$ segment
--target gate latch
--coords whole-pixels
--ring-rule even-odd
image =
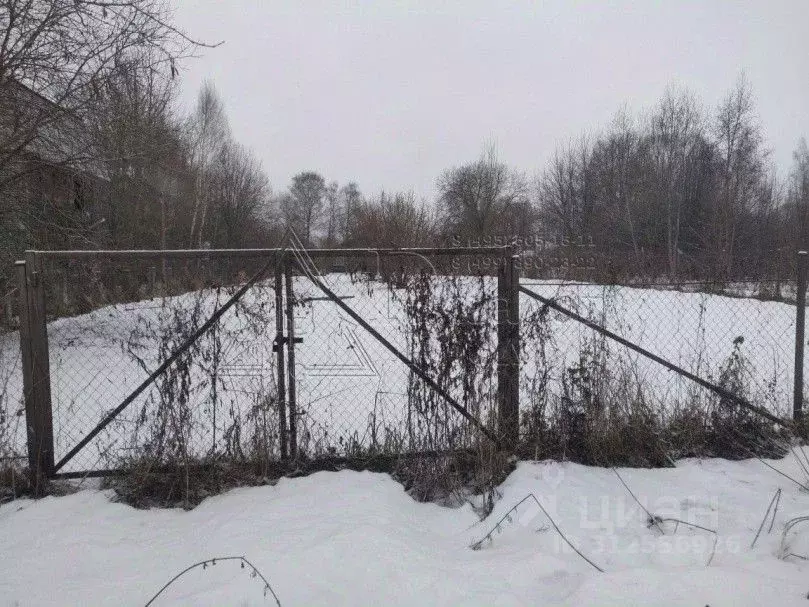
[[[275,337],[273,344],[272,351],[277,353],[279,345],[283,345],[289,342],[289,338],[285,336]],[[295,337],[293,341],[294,344],[298,344],[303,343],[303,337]]]

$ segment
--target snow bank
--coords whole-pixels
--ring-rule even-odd
[[[647,527],[645,514],[610,470],[564,463],[521,463],[500,488],[502,497],[489,517],[480,523],[469,507],[452,509],[415,502],[387,475],[355,472],[321,473],[260,488],[238,489],[206,500],[194,510],[137,510],[111,501],[105,492],[87,489],[70,496],[32,501],[20,500],[0,507],[0,605],[142,605],[173,575],[194,562],[215,556],[245,555],[266,575],[285,607],[323,605],[478,605],[482,606],[539,605],[805,605],[809,584],[809,562],[778,557],[784,521],[809,512],[809,496],[757,461],[688,460],[671,469],[620,469],[620,474],[642,503],[656,515],[678,518],[718,530],[715,548],[712,534],[667,523],[665,536]],[[186,574],[160,598],[159,605],[271,605],[260,584],[236,563],[222,563]],[[530,492],[537,496],[572,543],[607,572],[600,574],[565,546],[537,508],[519,509],[487,545],[476,551],[468,548],[517,502]],[[781,486],[783,494],[771,535],[765,529],[754,550],[749,547],[773,493]],[[808,525],[790,536],[791,550],[809,552]],[[791,474],[799,475],[798,463],[790,458],[770,463]]]

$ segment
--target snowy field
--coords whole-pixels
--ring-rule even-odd
[[[523,281],[544,296],[550,297],[692,372],[716,380],[733,349],[734,338],[744,337],[739,350],[745,361],[744,374],[752,400],[784,416],[791,409],[794,306],[787,303],[653,289],[552,285]],[[331,302],[323,301],[321,292],[305,278],[296,278],[294,291],[304,304],[296,307],[296,333],[304,341],[295,348],[301,447],[310,452],[341,451],[350,440],[366,446],[403,430],[407,414],[408,369]],[[197,324],[201,324],[229,294],[204,291],[175,297],[108,306],[80,316],[55,320],[48,325],[57,460],[111,409],[121,402],[182,339],[173,327],[197,309]],[[276,364],[271,344],[276,329],[272,286],[265,282],[249,290],[240,306],[229,311],[220,322],[218,331],[206,333],[192,362],[189,403],[194,413],[194,445],[202,453],[220,447],[234,418],[245,419],[275,396]],[[407,351],[407,329],[402,290],[393,295],[385,284],[351,280],[344,274],[331,274],[324,279],[332,289],[399,349]],[[132,452],[140,439],[133,429],[142,408],[160,396],[150,388],[65,469],[80,470],[103,467],[108,457]],[[547,360],[550,367],[548,391],[560,394],[562,376],[594,335],[590,329],[553,312],[548,323]],[[614,344],[609,346],[613,361],[630,366],[634,377],[648,389],[648,393],[664,408],[687,398],[692,385],[642,357]],[[22,388],[16,333],[0,337],[0,379],[6,384],[6,420],[19,422]],[[537,368],[537,340],[532,337],[528,319],[538,303],[522,295],[524,356],[523,365],[523,402],[529,402],[526,391]],[[495,281],[466,279],[467,297],[495,293]],[[496,313],[492,296],[483,313],[490,321],[486,349],[494,351]],[[24,425],[11,426],[16,452],[24,452]],[[271,406],[269,418],[262,420],[273,438],[277,423]],[[492,399],[495,385],[491,376],[480,389]]]
[[[266,576],[284,607],[381,605],[402,606],[644,605],[701,607],[774,605],[804,607],[809,593],[809,562],[785,553],[809,556],[809,522],[782,537],[785,521],[809,513],[809,495],[757,461],[687,460],[672,469],[619,469],[623,479],[649,511],[663,518],[676,518],[717,531],[717,535],[671,522],[648,528],[645,514],[611,470],[564,463],[521,463],[500,488],[502,495],[491,515],[480,522],[469,505],[456,509],[415,502],[388,475],[356,472],[320,473],[304,478],[280,480],[276,486],[237,489],[205,500],[195,510],[138,510],[112,501],[106,492],[86,488],[72,495],[35,501],[19,500],[0,506],[0,606],[91,605],[143,605],[177,573],[198,560],[242,554]],[[190,571],[171,586],[154,605],[237,606],[275,605],[271,597],[263,597],[263,584],[233,561]],[[568,539],[605,572],[601,574],[565,545],[538,507],[527,501],[480,550],[470,550],[512,506],[533,492]],[[754,548],[749,548],[776,489],[783,489],[772,530],[766,524]],[[769,463],[799,479],[801,470],[791,457]]]

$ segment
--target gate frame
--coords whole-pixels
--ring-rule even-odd
[[[519,440],[520,319],[519,308],[519,255],[513,247],[507,247],[498,265],[497,284],[497,337],[497,373],[498,431],[505,447],[509,450],[516,450]]]
[[[498,422],[498,436],[490,436],[499,447],[513,449],[517,445],[519,422],[519,287],[518,256],[510,245],[494,247],[423,247],[401,248],[311,249],[270,248],[266,249],[112,250],[30,250],[25,252],[25,260],[17,262],[20,304],[20,338],[26,418],[29,470],[36,492],[40,494],[49,478],[103,475],[114,471],[58,472],[68,462],[209,328],[240,297],[238,293],[212,315],[190,339],[161,363],[149,378],[105,417],[64,456],[57,465],[55,461],[49,354],[47,335],[47,315],[42,264],[47,259],[106,260],[160,259],[269,259],[269,263],[238,290],[246,290],[275,263],[276,302],[283,299],[282,286],[286,288],[287,337],[283,335],[283,314],[276,316],[275,346],[279,351],[278,371],[286,367],[286,383],[283,394],[279,393],[279,418],[282,437],[281,450],[294,461],[297,451],[295,432],[294,321],[292,317],[291,274],[284,262],[294,251],[313,259],[377,257],[412,254],[426,259],[430,257],[490,256],[498,261],[498,360],[497,371],[498,417],[503,416],[503,421]],[[451,397],[439,388],[439,394],[453,402]],[[287,361],[281,361],[285,345]],[[456,402],[456,410],[466,410]]]

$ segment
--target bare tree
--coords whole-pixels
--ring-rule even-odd
[[[181,183],[189,178],[186,163],[186,155],[179,121],[173,116],[172,103],[176,95],[175,80],[151,69],[149,61],[136,56],[126,60],[121,60],[100,89],[92,117],[88,122],[94,147],[102,160],[105,179],[101,183],[98,195],[109,241],[114,246],[130,248],[141,246],[166,247],[169,240],[169,224],[176,225],[178,219],[175,207]]]
[[[255,156],[238,143],[227,142],[223,147],[211,166],[212,173],[210,180],[212,187],[212,231],[214,242],[219,246],[227,248],[239,248],[250,244],[250,240],[260,238],[255,229],[255,220],[261,216],[270,196],[270,189],[268,180]]]
[[[354,182],[350,182],[342,187],[340,194],[342,198],[343,209],[341,227],[341,239],[345,240],[351,231],[355,221],[355,216],[362,203],[362,195],[358,185]]]
[[[639,260],[649,222],[643,206],[646,195],[647,184],[645,160],[646,156],[641,133],[636,122],[625,109],[617,114],[607,135],[595,142],[591,164],[596,182],[595,187],[604,215],[598,224],[590,227],[600,244],[607,244],[621,250],[629,248],[635,260]]]
[[[324,195],[325,199],[327,217],[326,236],[325,243],[327,247],[334,247],[338,242],[338,234],[342,221],[343,207],[339,185],[336,181],[332,181],[325,189]]]
[[[194,197],[189,235],[189,246],[202,247],[211,198],[211,189],[208,180],[213,171],[212,167],[216,159],[222,152],[230,138],[230,131],[223,104],[212,82],[205,82],[199,94],[195,111],[189,121],[188,130],[191,142],[191,161],[196,173]]]
[[[310,246],[313,242],[313,233],[318,228],[322,213],[326,186],[325,179],[318,173],[311,171],[305,171],[294,176],[287,196],[283,197],[281,203],[283,215],[288,225],[292,226],[303,240],[305,245]]]
[[[789,180],[788,203],[791,208],[795,218],[794,227],[795,234],[794,241],[799,249],[809,249],[809,147],[803,137],[793,155],[793,165]]]
[[[567,150],[557,147],[548,167],[539,174],[536,181],[536,196],[543,219],[549,225],[561,233],[569,233],[573,231],[572,225],[575,214],[574,163]]]
[[[727,274],[731,272],[737,240],[740,218],[753,207],[764,171],[765,154],[761,130],[756,117],[752,89],[745,77],[741,76],[734,87],[719,105],[714,122],[715,139],[720,161],[719,194],[713,213],[713,245],[719,271]]]
[[[662,216],[665,220],[665,231],[664,238],[669,275],[676,276],[678,269],[683,224],[689,193],[689,183],[694,157],[703,138],[703,121],[696,99],[687,91],[679,91],[669,88],[650,120],[650,149],[654,165],[655,186],[654,194]]]
[[[170,10],[162,0],[3,0],[0,7],[0,113],[3,117],[0,133],[0,186],[19,177],[27,169],[19,161],[24,151],[33,150],[39,155],[47,155],[50,162],[79,163],[91,156],[91,150],[66,140],[60,133],[68,120],[81,119],[91,107],[101,88],[121,59],[134,55],[149,56],[151,69],[176,73],[175,62],[201,45],[171,24]]]
[[[492,235],[499,227],[499,218],[515,206],[525,204],[528,199],[528,188],[524,176],[511,170],[504,164],[500,162],[495,145],[487,145],[478,161],[449,170],[440,176],[437,183],[444,231],[449,236],[456,236],[464,238]],[[504,234],[500,236],[512,236]]]
[[[583,226],[585,222],[584,199],[586,176],[588,170],[589,144],[586,138],[581,138],[577,144],[569,144],[563,148],[557,148],[548,168],[537,179],[537,197],[544,219],[553,226],[560,237],[570,239],[582,234]]]

